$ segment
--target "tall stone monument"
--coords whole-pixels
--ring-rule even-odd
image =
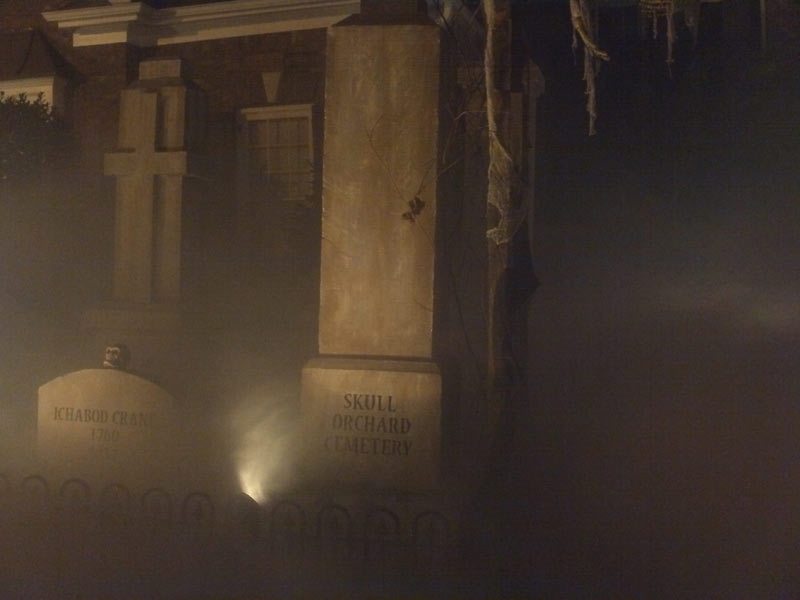
[[[159,376],[177,366],[169,363],[182,353],[177,347],[181,322],[180,301],[187,241],[185,212],[188,201],[187,179],[201,175],[200,159],[190,151],[201,136],[203,99],[201,92],[186,79],[184,65],[180,59],[152,59],[139,64],[139,79],[121,92],[118,149],[105,155],[105,174],[116,178],[112,301],[103,306],[87,312],[84,325],[94,334],[95,348],[123,340],[145,363],[136,366]]]
[[[507,4],[493,30],[494,52],[484,53],[484,34],[476,33],[475,21],[442,23],[445,34],[424,15],[424,4],[412,0],[363,0],[361,14],[329,29],[326,79],[319,345],[320,356],[307,363],[302,376],[302,402],[307,446],[318,477],[340,482],[406,490],[443,490],[479,483],[509,416],[510,398],[524,395],[524,376],[517,364],[524,356],[526,302],[536,285],[529,247],[533,194],[536,100],[544,85],[536,65],[520,63],[511,51],[510,11]],[[505,169],[501,174],[493,160],[492,148],[503,150]]]
[[[364,3],[361,15],[329,29],[326,79],[319,343],[320,356],[308,362],[302,372],[302,408],[311,468],[317,477],[347,483],[416,490],[436,488],[439,478],[441,409],[441,376],[433,359],[434,295],[434,265],[436,256],[437,176],[440,171],[440,30],[417,10],[416,2]]]

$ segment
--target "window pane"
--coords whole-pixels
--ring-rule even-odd
[[[294,160],[293,169],[301,172],[306,170],[308,161],[308,152],[307,147],[303,146],[299,146],[294,149]]]
[[[294,142],[296,126],[293,119],[284,119],[279,122],[279,134],[278,143],[281,145],[288,145]]]
[[[250,121],[248,125],[248,157],[247,162],[251,186],[257,186],[264,190],[269,190],[268,195],[274,199],[302,203],[307,201],[307,196],[312,193],[313,171],[311,163],[309,140],[310,123],[307,116],[284,118],[270,118],[266,114],[263,119]]]
[[[291,148],[284,148],[279,151],[279,170],[285,173],[291,171],[292,167],[292,163]]]

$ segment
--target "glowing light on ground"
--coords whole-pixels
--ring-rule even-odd
[[[240,485],[243,492],[259,504],[264,503],[267,499],[265,492],[265,487],[263,484],[261,475],[258,468],[240,467],[238,475]]]
[[[296,455],[298,420],[295,402],[289,402],[285,397],[278,400],[266,395],[254,394],[242,403],[231,418],[233,432],[237,441],[234,456],[234,460],[241,490],[260,504],[266,503],[271,495],[286,488],[295,478],[294,468]]]

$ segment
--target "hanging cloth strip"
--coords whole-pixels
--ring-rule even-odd
[[[570,11],[573,30],[573,50],[577,49],[578,44],[577,40],[579,36],[584,46],[584,67],[583,78],[586,83],[587,109],[589,116],[589,136],[596,134],[595,123],[597,115],[596,106],[596,82],[597,60],[609,61],[609,57],[607,53],[599,48],[595,41],[597,36],[595,28],[592,26],[593,20],[586,0],[570,0]]]

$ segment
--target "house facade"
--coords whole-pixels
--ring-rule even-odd
[[[46,311],[57,311],[64,334],[48,350],[49,361],[13,391],[24,399],[26,389],[67,371],[99,363],[105,345],[120,343],[130,346],[133,369],[165,386],[192,408],[214,413],[251,390],[296,389],[302,364],[318,354],[321,227],[323,212],[326,65],[329,27],[360,17],[391,25],[406,18],[429,20],[445,17],[415,2],[231,0],[211,2],[39,1],[4,4],[1,38],[10,49],[0,74],[0,92],[43,96],[72,128],[74,154],[57,184],[40,181],[35,191],[8,189],[9,194],[58,205],[59,223],[49,222],[51,242],[40,264],[54,265],[26,295],[13,289],[16,277],[8,276],[12,298],[30,297]],[[431,356],[442,372],[442,459],[448,471],[470,473],[476,455],[485,455],[492,441],[487,429],[514,383],[507,350],[520,325],[507,317],[510,298],[535,287],[528,273],[512,273],[510,255],[523,249],[530,198],[522,186],[514,186],[513,212],[503,212],[498,220],[515,224],[510,238],[487,242],[486,232],[498,224],[497,208],[486,206],[487,150],[481,40],[472,23],[460,39],[443,27],[437,165],[431,177],[437,184],[434,303]],[[511,25],[505,22],[498,58],[496,106],[499,126],[522,179],[532,181],[532,121],[541,84],[536,70],[513,62]],[[425,203],[398,199],[396,220],[411,228]],[[145,168],[143,184],[133,184],[126,162]],[[38,235],[35,221],[23,228],[32,240]],[[149,158],[140,158],[140,140],[147,139]],[[185,160],[175,172],[163,164]],[[131,214],[148,214],[143,227]]]

